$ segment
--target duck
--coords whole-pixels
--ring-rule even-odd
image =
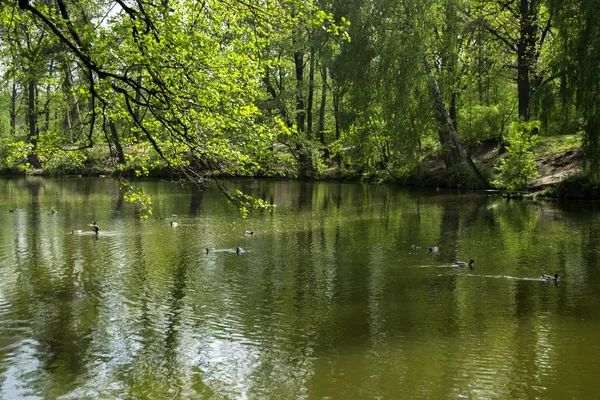
[[[178,222],[172,221],[170,223],[171,228],[172,227],[176,227],[178,226]]]
[[[244,251],[241,247],[236,247],[235,252],[236,250],[236,255],[238,255]]]
[[[11,213],[14,213],[16,211],[13,209],[9,209],[10,214]]]
[[[428,250],[429,253],[438,253],[439,249],[437,246],[433,246],[435,247],[429,247]]]
[[[73,234],[77,234],[82,233],[82,230],[80,229],[76,229],[78,230],[72,230],[71,233]]]
[[[208,246],[205,250],[205,253],[208,254],[212,251],[216,250],[213,248],[208,248]]]
[[[544,280],[547,281],[558,281],[559,277],[560,276],[556,273],[554,276],[546,274],[544,274],[540,277]]]
[[[93,223],[89,225],[92,230],[97,234],[99,233],[99,228],[95,220],[92,222]]]
[[[254,232],[250,230],[246,230],[245,233],[247,235],[254,235]]]
[[[454,262],[452,265],[454,267],[467,267],[472,268],[472,265],[475,261],[471,259],[468,263],[461,261]]]
[[[58,212],[56,210],[52,209],[51,212],[51,214],[55,214]]]

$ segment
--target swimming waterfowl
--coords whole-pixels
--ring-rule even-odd
[[[241,247],[236,247],[236,255],[238,255],[244,251]]]
[[[439,250],[437,246],[433,246],[435,247],[429,247],[428,250],[429,253],[438,253],[438,249]]]
[[[92,222],[93,223],[89,225],[92,230],[97,234],[99,233],[99,228],[95,220]]]
[[[51,214],[55,214],[58,212],[56,210],[52,209],[51,212]]]
[[[80,230],[72,230],[71,232],[74,234],[82,233],[82,230],[78,229]]]
[[[245,233],[245,234],[250,235],[254,235],[254,232],[250,230],[246,230]]]
[[[178,222],[172,221],[170,223],[171,228],[172,227],[176,227],[178,226]]]
[[[451,265],[454,267],[468,267],[472,268],[472,264],[474,263],[474,260],[471,259],[469,263],[464,262],[460,261],[455,262]]]
[[[14,212],[14,209],[9,209],[9,212],[12,213]]]
[[[540,277],[543,279],[547,281],[557,281],[559,278],[559,276],[560,275],[556,274],[553,276],[545,274],[544,274]]]

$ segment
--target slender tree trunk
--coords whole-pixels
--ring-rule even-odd
[[[50,119],[51,115],[50,108],[52,89],[51,85],[48,83],[46,86],[46,97],[44,105],[44,132],[48,132],[50,128]],[[54,78],[55,64],[56,64],[54,60],[50,60],[49,69],[48,73],[49,77]]]
[[[115,122],[111,121],[110,123],[109,121],[109,126],[111,134],[111,138],[113,143],[115,147],[116,153],[118,160],[119,164],[123,164],[123,166],[126,162],[122,145],[121,145],[117,129]]]
[[[335,128],[335,134],[336,140],[339,140],[341,136],[340,117],[340,94],[335,91],[332,93],[334,110]],[[337,152],[336,159],[337,167],[340,172],[343,166],[343,162],[341,152]]]
[[[63,76],[62,85],[62,91],[67,103],[62,122],[62,127],[64,131],[69,132],[69,138],[72,143],[73,140],[73,129],[77,121],[80,121],[80,110],[77,98],[76,97],[73,92],[73,82],[70,61],[66,54],[62,57],[61,68]]]
[[[32,78],[28,83],[28,107],[27,111],[29,127],[28,140],[32,146],[30,154],[28,156],[28,163],[34,168],[40,168],[41,164],[37,154],[38,142],[37,111],[36,108],[36,83]]]
[[[139,122],[140,118],[140,108],[139,104],[141,100],[141,87],[143,83],[142,67],[141,64],[138,68],[137,85],[138,89],[135,96],[136,104],[137,104],[134,113],[134,119]],[[135,136],[137,142],[141,141],[140,133],[138,129],[134,129],[133,132]]]
[[[320,142],[323,147],[323,158],[326,159],[329,157],[329,151],[327,147],[325,136],[325,118],[327,95],[327,69],[324,65],[321,69],[321,76],[322,82],[321,99],[319,113],[318,129]]]
[[[306,113],[303,92],[304,67],[303,54],[302,52],[295,52],[294,55],[295,72],[296,82],[296,121],[297,129],[299,134],[305,134],[305,121]]]
[[[449,134],[451,141],[450,145],[456,148],[459,156],[460,162],[466,162],[475,177],[481,186],[484,188],[490,187],[481,174],[464,148],[447,108],[443,100],[439,86],[433,74],[429,61],[424,54],[423,58],[426,70],[430,80],[435,101],[440,115],[440,121],[443,120]],[[441,146],[445,146],[443,142]]]
[[[50,124],[50,106],[51,88],[49,84],[46,87],[46,100],[44,108],[44,132],[48,132],[50,128],[49,126]]]
[[[315,58],[314,49],[311,48],[310,53],[309,78],[309,83],[307,105],[307,136],[312,139],[313,136],[313,110],[314,88],[314,80]]]
[[[281,102],[277,93],[271,82],[270,76],[268,68],[263,79],[262,79],[268,93],[271,97],[283,120],[288,128],[292,128],[293,124],[292,120],[289,115],[288,112],[282,102]]]
[[[11,136],[15,138],[16,132],[16,114],[17,86],[15,81],[13,81],[12,86],[11,102],[10,109],[10,128]]]
[[[303,96],[304,76],[304,54],[298,51],[294,53],[294,58],[296,81],[296,121],[298,137],[296,144],[296,150],[298,151],[299,175],[305,177],[310,175],[312,171],[312,161],[307,151],[306,147],[302,144],[306,139],[306,128],[305,124],[306,116],[306,107]]]

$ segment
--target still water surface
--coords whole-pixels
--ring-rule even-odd
[[[274,214],[254,215],[244,221],[214,188],[201,192],[168,182],[140,183],[153,196],[154,216],[143,222],[138,209],[122,200],[116,182],[109,179],[0,179],[0,399],[191,398],[240,399],[389,399],[494,398],[597,399],[600,389],[600,212],[594,203],[539,203],[510,201],[479,194],[409,190],[388,186],[295,182],[242,182],[241,189],[279,204]],[[451,268],[452,261],[475,259],[474,268]],[[559,273],[558,284],[539,281],[541,273]],[[96,219],[101,232],[97,237],[87,225]],[[437,255],[427,252],[429,246],[439,246]],[[245,250],[236,256],[237,245]]]

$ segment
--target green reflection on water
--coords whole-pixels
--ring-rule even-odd
[[[255,215],[245,220],[212,188],[200,191],[165,182],[141,182],[153,198],[155,218],[142,222],[135,207],[122,201],[116,181],[108,179],[27,179],[0,179],[0,398],[462,398],[592,398],[600,387],[596,377],[600,371],[600,311],[599,241],[598,206],[592,203],[548,204],[509,201],[484,195],[406,190],[393,187],[356,184],[247,181],[238,183],[245,191],[278,204],[275,214]],[[557,285],[536,280],[543,273],[556,273],[562,277]],[[451,268],[452,261],[476,259],[475,268]],[[97,237],[87,226],[95,219],[102,230]],[[437,255],[427,252],[429,246],[440,246]],[[246,251],[236,256],[237,245]]]

